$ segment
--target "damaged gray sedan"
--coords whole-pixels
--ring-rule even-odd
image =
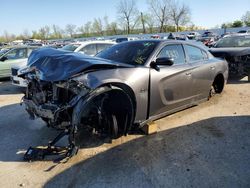
[[[205,49],[196,45],[182,41],[141,40],[121,43],[114,46],[98,54],[97,57],[91,57],[80,54],[51,49],[40,49],[33,52],[28,61],[28,67],[19,71],[19,76],[28,79],[28,85],[26,93],[23,99],[27,111],[32,118],[39,117],[46,122],[49,126],[63,131],[49,146],[49,148],[63,136],[67,134],[69,138],[69,150],[70,155],[75,154],[81,141],[81,132],[88,131],[113,138],[117,138],[128,133],[133,127],[141,127],[150,122],[180,110],[196,105],[201,101],[205,101],[210,97],[212,92],[221,93],[228,78],[228,67],[226,62],[215,58]]]

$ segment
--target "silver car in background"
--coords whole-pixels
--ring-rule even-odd
[[[112,41],[100,41],[96,40],[98,41],[88,41],[72,43],[67,45],[62,48],[62,50],[72,51],[73,52],[78,52],[87,55],[94,56],[103,50],[104,50],[110,47],[116,43]]]
[[[63,131],[68,130],[70,143],[76,146],[81,142],[81,131],[87,131],[93,132],[113,138],[128,134],[132,127],[141,127],[147,123],[183,109],[196,105],[200,102],[205,101],[211,96],[211,92],[221,93],[228,78],[228,67],[226,61],[215,58],[204,48],[184,41],[152,40],[140,40],[136,41],[125,42],[115,45],[93,57],[85,56],[78,53],[72,53],[55,50],[41,49],[31,54],[28,64],[28,67],[20,71],[20,76],[27,78],[28,85],[25,97],[23,99],[27,111],[31,117],[41,117],[49,126]]]

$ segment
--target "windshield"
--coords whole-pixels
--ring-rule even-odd
[[[231,47],[250,47],[250,36],[239,36],[235,37],[229,37],[223,38],[217,42],[216,46],[215,46],[216,48]]]
[[[97,56],[106,59],[123,63],[134,65],[144,65],[147,60],[159,42],[157,41],[133,41],[131,42],[126,42],[112,46],[112,47],[99,53]]]
[[[245,30],[241,30],[237,33],[247,33],[247,31]]]
[[[81,44],[70,44],[68,45],[67,45],[62,48],[63,50],[72,51],[72,52],[76,50],[80,45]]]

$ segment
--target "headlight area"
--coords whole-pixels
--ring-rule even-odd
[[[32,119],[39,117],[47,123],[47,125],[57,129],[66,129],[70,126],[71,122],[73,108],[79,100],[80,98],[85,96],[90,90],[82,84],[74,80],[70,80],[61,82],[47,82],[36,79],[29,79],[29,81],[26,93],[23,99],[23,103],[25,104],[26,110],[30,115]]]

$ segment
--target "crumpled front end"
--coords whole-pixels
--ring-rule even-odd
[[[235,56],[231,56],[224,58],[227,60],[229,67],[230,74],[233,75],[243,76],[248,75],[250,74],[250,53],[249,55]]]
[[[248,48],[225,48],[215,48],[208,50],[216,57],[225,59],[228,63],[229,71],[229,75],[232,76],[238,76],[240,77],[250,75],[250,49]]]
[[[23,98],[23,102],[26,106],[26,110],[29,114],[32,119],[39,117],[43,119],[47,124],[49,126],[53,127],[57,129],[65,129],[69,127],[71,123],[72,119],[72,111],[74,107],[81,97],[85,96],[90,90],[86,87],[80,83],[74,80],[63,81],[55,82],[51,82],[40,80],[38,75],[36,71],[31,72],[26,75],[26,79],[28,80],[28,86],[26,90],[25,96]]]

